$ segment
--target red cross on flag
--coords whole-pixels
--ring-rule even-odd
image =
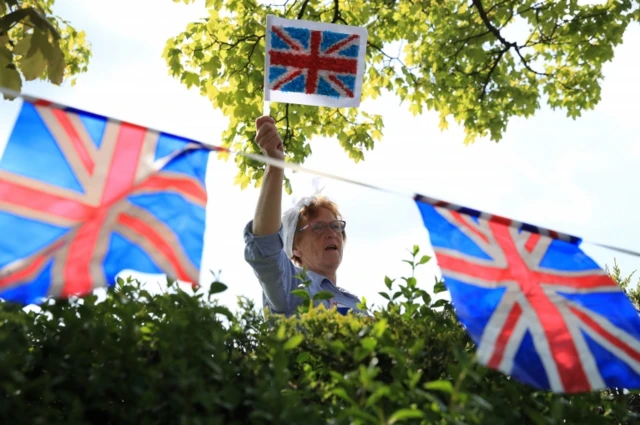
[[[358,107],[360,102],[367,36],[366,28],[299,20],[291,20],[268,15],[267,20],[265,65],[265,101],[272,101],[319,106],[344,107]]]

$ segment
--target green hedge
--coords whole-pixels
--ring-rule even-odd
[[[414,277],[386,281],[389,305],[374,313],[374,320],[342,315],[316,308],[288,320],[279,316],[264,316],[249,300],[242,300],[235,314],[215,301],[215,295],[226,287],[215,281],[208,296],[180,290],[175,284],[164,294],[150,295],[137,281],[119,282],[100,303],[95,296],[46,304],[36,313],[5,302],[0,304],[0,414],[2,424],[186,424],[385,424],[404,423],[437,424],[638,424],[640,409],[639,395],[610,391],[571,396],[539,392],[475,363],[474,347],[452,313],[450,305],[440,300],[436,309],[427,293],[419,288]],[[420,263],[415,250],[412,266]],[[435,290],[444,290],[440,282]]]

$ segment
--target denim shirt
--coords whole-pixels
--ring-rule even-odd
[[[252,220],[246,226],[244,231],[245,249],[245,259],[252,267],[263,289],[263,305],[273,312],[290,316],[298,313],[297,309],[302,303],[304,299],[291,294],[303,281],[296,277],[302,273],[302,269],[296,266],[287,256],[283,249],[282,225],[277,233],[269,235],[257,236],[252,233]],[[321,303],[328,309],[335,306],[340,314],[346,314],[350,310],[356,313],[367,315],[367,313],[357,308],[360,301],[356,296],[337,286],[329,279],[312,271],[306,270],[306,280],[310,281],[308,292],[312,296],[321,291],[327,291],[333,294],[333,298],[316,302],[316,306]]]

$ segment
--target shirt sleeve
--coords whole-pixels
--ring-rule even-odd
[[[272,310],[277,313],[286,313],[288,309],[288,302],[292,288],[295,267],[284,251],[283,246],[282,226],[276,234],[257,236],[252,233],[253,221],[249,221],[244,230],[245,252],[245,259],[254,271],[262,287],[265,296]]]

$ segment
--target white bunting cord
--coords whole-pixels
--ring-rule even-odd
[[[431,205],[436,204],[442,207],[457,210],[462,207],[461,206],[410,192],[403,192],[395,189],[385,188],[349,178],[318,170],[309,169],[298,164],[257,154],[233,151],[224,147],[218,146],[203,142],[189,139],[192,141],[181,153],[190,151],[194,149],[194,144],[200,145],[204,148],[211,151],[225,152],[230,154],[237,155],[273,166],[313,175],[324,177],[334,180],[348,183],[402,197],[422,201],[428,200]],[[12,90],[0,87],[0,92],[12,97],[20,97],[29,102],[36,102],[40,101],[50,105],[61,109],[65,109],[70,107],[58,103],[22,94]],[[632,256],[640,257],[640,252],[636,251],[604,244],[593,242],[587,239],[579,238],[575,236],[565,234],[567,238],[579,239],[594,245]],[[537,226],[528,226],[538,228],[540,234],[559,233]],[[144,126],[150,130],[164,133],[173,134],[167,132]],[[265,101],[265,112],[269,109],[269,102]],[[116,121],[124,122],[125,121],[109,117],[107,118]],[[176,156],[180,154],[176,152]]]
[[[384,188],[349,178],[333,174],[318,170],[311,169],[303,167],[298,164],[285,161],[269,157],[263,155],[231,151],[227,149],[205,144],[208,148],[210,147],[214,150],[223,150],[235,155],[239,155],[251,159],[280,168],[301,172],[322,177],[326,177],[335,180],[349,183],[403,197],[408,198],[412,198],[415,194],[411,192],[402,192],[392,189]]]
[[[282,168],[328,178],[333,180],[345,182],[367,188],[406,198],[410,198],[415,199],[421,196],[411,192],[401,192],[394,189],[384,188],[360,181],[337,175],[318,170],[311,169],[292,163],[281,160],[260,155],[240,152],[236,152],[223,148],[203,143],[203,145],[212,150],[225,151],[231,154],[238,155],[270,165]],[[640,257],[640,253],[629,249],[615,247],[610,245],[593,242],[589,240],[570,235],[568,237],[582,240],[585,242],[601,247],[636,257]],[[539,226],[535,226],[543,230],[547,230]],[[456,207],[456,205],[450,204]]]
[[[37,99],[35,98],[30,96],[24,95],[18,92],[11,89],[0,86],[0,93],[1,93],[9,97],[18,98],[16,97],[21,97],[24,99]]]

